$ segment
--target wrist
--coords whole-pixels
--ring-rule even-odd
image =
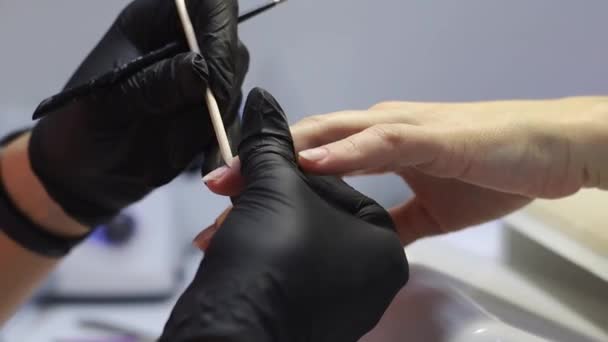
[[[79,223],[68,215],[48,194],[44,187],[31,168],[28,152],[30,134],[26,133],[8,144],[2,151],[0,155],[0,170],[2,184],[17,209],[35,223],[55,235],[70,238],[83,236],[89,232],[89,228]]]

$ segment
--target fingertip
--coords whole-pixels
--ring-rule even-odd
[[[318,172],[322,172],[324,168],[324,162],[329,156],[329,150],[322,148],[317,148],[306,150],[299,152],[297,156],[299,165],[304,169],[308,171]]]
[[[298,154],[297,162],[301,169],[308,172],[316,174],[327,174],[324,170],[325,168],[323,163],[318,161],[313,161],[299,155]]]
[[[207,250],[210,244],[213,237],[219,228],[220,225],[216,222],[205,228],[196,236],[192,242],[193,246],[204,252]]]
[[[216,194],[224,196],[233,197],[237,196],[241,194],[244,188],[244,180],[240,177],[233,180],[229,180],[225,181],[223,180],[213,181],[205,183],[209,190]]]
[[[209,72],[207,64],[202,55],[193,52],[189,52],[180,55],[175,58],[176,65],[173,67],[176,71],[175,77],[178,81],[178,85],[180,86],[181,93],[186,95],[187,100],[195,102],[199,102],[203,99],[204,89],[208,86]]]
[[[205,228],[196,236],[192,242],[193,246],[204,252],[207,250],[214,236],[220,228],[226,219],[228,215],[232,209],[232,207],[228,207],[217,218],[214,223]]]
[[[206,82],[208,78],[209,72],[207,64],[204,58],[201,54],[193,52],[185,52],[176,55],[173,57],[167,60],[168,64],[168,71],[173,73],[181,79],[195,78],[191,81]]]
[[[201,106],[204,100],[204,91],[207,87],[208,71],[206,62],[201,55],[194,53],[182,53],[159,62],[144,69],[123,82],[123,87],[119,90],[124,93],[124,100],[142,112],[154,115],[165,115],[172,116],[194,106]],[[139,95],[134,97],[133,93]]]
[[[297,153],[306,149],[313,148],[312,144],[308,142],[305,135],[303,134],[301,129],[293,126],[290,126],[290,131],[292,135],[294,143],[294,149]]]
[[[274,136],[280,138],[289,144],[289,149],[293,150],[293,142],[287,121],[287,118],[283,110],[277,101],[270,93],[263,89],[255,87],[248,95],[244,109],[242,124],[242,138],[239,150],[246,148],[248,139],[254,137]]]
[[[244,188],[245,182],[240,172],[240,160],[236,157],[230,167],[222,167],[210,173],[203,178],[203,180],[207,187],[213,192],[219,195],[228,196],[238,196]]]
[[[329,150],[327,148],[322,147],[318,148],[317,148],[305,150],[298,153],[298,157],[302,160],[311,163],[320,163],[324,160],[328,158],[329,154]]]
[[[334,144],[330,144],[325,146],[302,151],[298,153],[298,164],[303,170],[324,175],[345,175],[359,170],[358,168],[354,168],[353,160],[351,156],[345,158],[339,149],[334,148]]]
[[[266,172],[268,162],[294,166],[296,161],[292,139],[285,113],[276,100],[271,94],[259,88],[255,88],[250,93],[247,99],[243,113],[242,128],[242,139],[238,148],[238,152],[242,165],[242,172],[247,178],[256,176],[260,172]]]
[[[402,205],[393,208],[389,210],[389,214],[394,222],[396,230],[402,245],[406,246],[420,239],[441,234],[442,234],[441,226],[424,204],[417,198],[413,199]]]

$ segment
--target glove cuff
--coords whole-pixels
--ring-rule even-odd
[[[72,248],[87,238],[88,234],[84,236],[76,238],[68,238],[56,235],[49,232],[44,228],[38,225],[32,221],[19,210],[12,201],[0,181],[0,231],[4,232],[8,237],[22,247],[36,254],[53,258],[59,258],[68,254]],[[0,142],[0,146],[5,146],[22,134],[29,130],[25,129],[12,133],[5,137]]]
[[[81,224],[90,227],[94,227],[98,225],[109,221],[118,214],[122,207],[115,203],[109,204],[99,198],[92,198],[82,195],[85,191],[82,184],[70,183],[69,179],[66,179],[66,175],[61,175],[49,174],[48,170],[48,166],[51,162],[45,158],[43,141],[47,140],[40,137],[41,133],[37,132],[38,126],[33,129],[30,139],[28,150],[31,168],[43,185],[46,191],[53,200],[72,218]]]

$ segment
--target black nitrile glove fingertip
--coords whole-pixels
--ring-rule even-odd
[[[280,156],[291,163],[295,163],[295,155],[292,138],[286,116],[282,108],[270,93],[260,88],[254,88],[250,93],[247,99],[244,111],[242,125],[242,139],[238,149],[243,168],[245,175],[249,163],[253,156],[266,152],[271,152]]]
[[[276,136],[292,143],[292,139],[286,117],[283,110],[274,97],[268,92],[261,88],[254,88],[250,93],[247,99],[243,116],[243,143],[252,136],[263,135],[267,135]]]
[[[32,120],[37,120],[41,118],[48,113],[47,107],[48,109],[49,105],[53,100],[53,98],[48,98],[44,100],[37,106],[32,115]]]
[[[185,112],[189,112],[194,108],[200,108],[201,116],[205,116],[205,90],[207,86],[208,69],[204,59],[201,55],[189,52],[180,54],[157,63],[126,79],[121,85],[105,95],[113,101],[135,112],[148,116],[174,116]]]
[[[165,70],[171,74],[166,77],[175,81],[175,86],[179,87],[176,94],[174,106],[177,108],[184,106],[182,104],[190,106],[194,104],[200,104],[201,112],[206,111],[204,99],[205,90],[208,86],[209,72],[207,64],[201,54],[190,52],[178,55],[169,61],[170,67]]]
[[[191,64],[193,69],[199,78],[206,84],[209,76],[209,71],[206,63],[203,56],[197,53],[187,53],[183,55],[185,60]]]

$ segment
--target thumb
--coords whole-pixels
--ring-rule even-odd
[[[238,149],[242,174],[246,179],[250,179],[275,167],[282,166],[296,167],[296,161],[292,138],[284,111],[270,93],[260,88],[255,88],[250,93],[247,99],[242,120],[242,139]]]
[[[390,215],[395,225],[396,230],[401,242],[404,246],[422,238],[447,233],[442,230],[441,226],[437,220],[430,212],[423,202],[419,198],[415,197],[413,199],[399,206],[390,209]]]

